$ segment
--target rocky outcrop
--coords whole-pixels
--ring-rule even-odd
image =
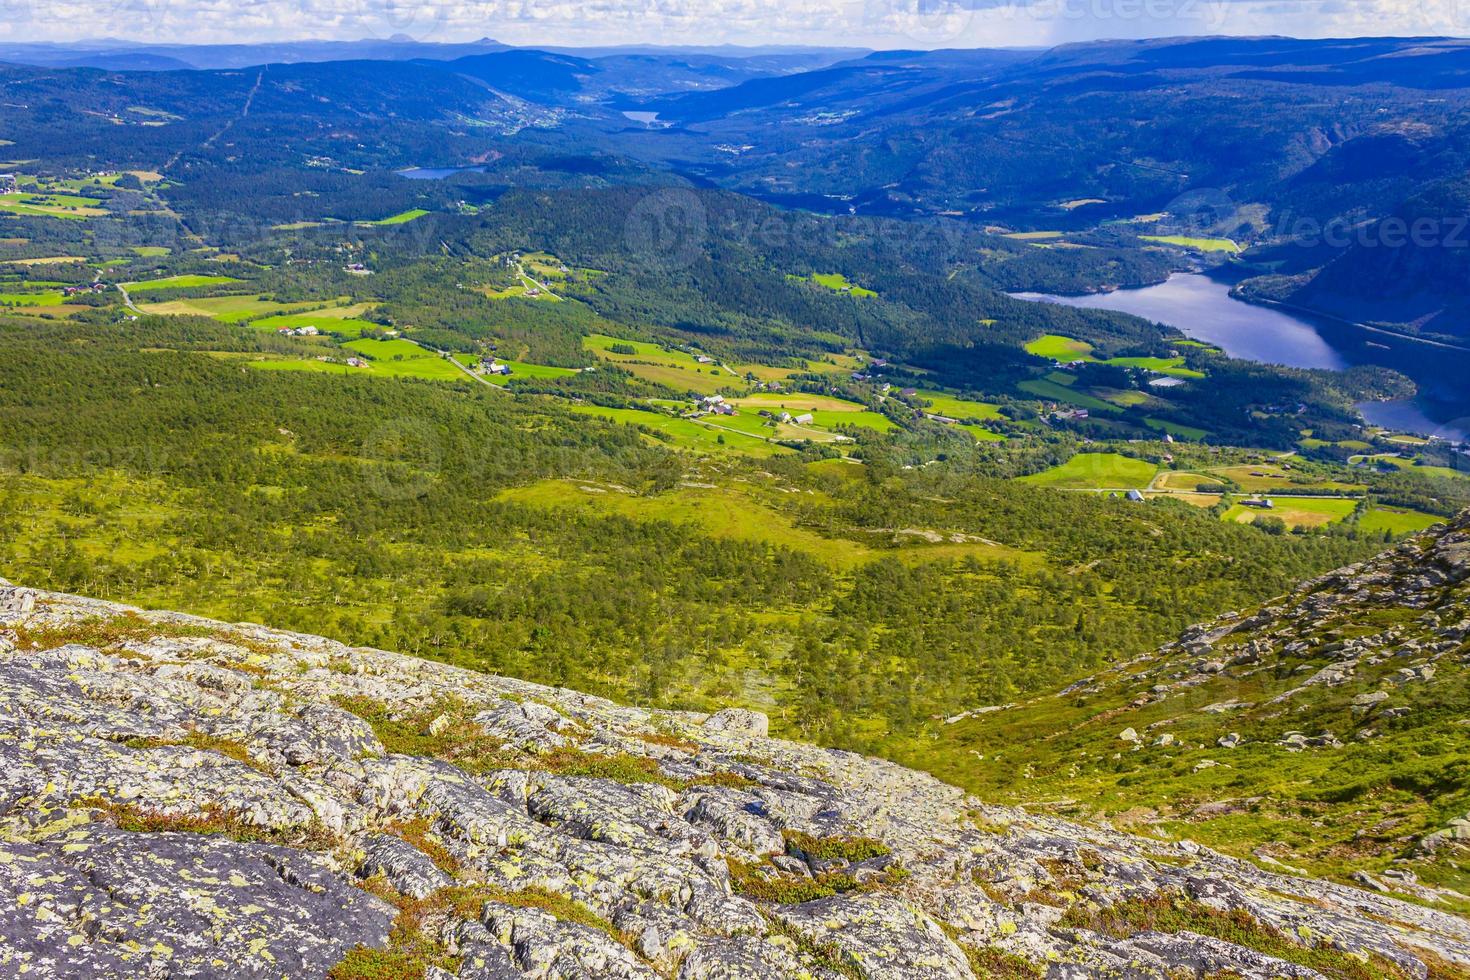
[[[0,977],[292,977],[335,976],[712,978],[1239,977],[1329,977],[1322,963],[1371,961],[1383,976],[1420,977],[1470,965],[1470,922],[1371,890],[1274,874],[1190,844],[1152,840],[991,806],[929,776],[880,760],[768,737],[765,717],[744,709],[707,715],[644,710],[569,691],[251,625],[228,625],[0,585]]]

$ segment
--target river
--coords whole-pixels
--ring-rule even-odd
[[[1018,293],[1015,298],[1131,313],[1175,328],[1193,338],[1216,345],[1235,358],[1301,368],[1341,369],[1356,364],[1376,364],[1396,369],[1416,381],[1422,397],[1412,401],[1361,404],[1359,408],[1370,423],[1425,435],[1435,434],[1460,442],[1470,437],[1470,350],[1441,346],[1342,322],[1300,315],[1285,310],[1243,302],[1230,295],[1231,284],[1198,273],[1178,273],[1158,285],[1079,296]]]

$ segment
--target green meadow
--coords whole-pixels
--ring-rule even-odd
[[[1196,237],[1179,235],[1141,235],[1142,240],[1205,252],[1228,252],[1233,254],[1241,252],[1240,246],[1232,240],[1227,238]]]
[[[975,419],[986,420],[1002,418],[998,406],[992,403],[967,399],[950,394],[933,390],[919,389],[918,396],[930,403],[927,410],[932,413],[958,419]]]
[[[767,457],[790,451],[755,436],[740,431],[721,429],[694,421],[670,416],[655,412],[590,405],[574,405],[571,410],[584,415],[597,416],[615,422],[635,425],[658,433],[664,438],[657,441],[680,448],[703,453],[711,453],[731,450],[752,456]]]
[[[1444,521],[1442,517],[1408,509],[1376,504],[1360,517],[1358,524],[1360,530],[1369,533],[1389,533],[1395,536],[1417,532]]]
[[[131,293],[135,293],[181,288],[189,288],[236,283],[242,280],[228,276],[193,274],[195,275],[179,275],[151,280],[123,283],[122,285]]]
[[[1143,422],[1150,428],[1176,436],[1194,441],[1201,441],[1209,435],[1208,431],[1203,429],[1153,417],[1146,417]]]
[[[1115,453],[1079,453],[1064,463],[1039,473],[1019,478],[1020,482],[1061,489],[1143,489],[1148,487],[1157,472],[1156,464]]]
[[[1182,356],[1168,358],[1148,356],[1132,356],[1101,359],[1094,356],[1092,344],[1081,340],[1053,334],[1047,334],[1025,345],[1026,351],[1036,356],[1063,363],[1078,361],[1107,364],[1113,366],[1139,369],[1182,378],[1199,379],[1206,377],[1205,373],[1187,367]]]
[[[422,217],[430,213],[428,210],[415,208],[377,220],[364,220],[356,222],[357,224],[373,226],[389,226],[407,223]]]
[[[849,281],[842,273],[815,273],[808,280],[834,291],[845,292],[858,297],[876,297],[879,293],[868,288],[857,285]],[[803,277],[794,277],[799,279]]]
[[[1112,414],[1120,413],[1123,409],[1085,393],[1074,391],[1067,387],[1047,379],[1034,379],[1021,382],[1016,386],[1021,390],[1045,400],[1061,402],[1092,411],[1100,411]]]

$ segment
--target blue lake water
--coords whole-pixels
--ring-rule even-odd
[[[1193,338],[1218,346],[1235,358],[1301,368],[1340,369],[1359,364],[1375,364],[1393,368],[1414,379],[1422,395],[1414,401],[1368,403],[1358,406],[1369,422],[1391,428],[1460,441],[1470,439],[1470,350],[1436,345],[1338,321],[1313,318],[1232,298],[1229,285],[1201,274],[1173,274],[1166,282],[1146,287],[1079,296],[1018,293],[1016,298],[1130,313],[1175,328]]]

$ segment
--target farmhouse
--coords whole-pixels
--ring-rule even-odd
[[[814,416],[810,413],[804,413],[794,417],[793,422],[798,425],[811,425],[814,421]]]
[[[18,185],[15,175],[6,173],[7,174],[0,174],[0,193],[13,193],[17,191]]]
[[[701,354],[695,357],[696,362],[703,365],[715,363],[715,359],[709,356]]]
[[[496,359],[491,359],[489,362],[482,361],[480,366],[483,373],[495,375],[509,376],[512,372],[511,367],[507,364],[500,362]]]
[[[1170,376],[1164,376],[1151,379],[1147,382],[1149,386],[1159,388],[1169,388],[1185,384],[1184,379]]]
[[[1133,502],[1143,502],[1145,499],[1142,493],[1136,489],[1129,489],[1126,494],[1126,500]]]
[[[1245,506],[1263,509],[1273,509],[1274,505],[1273,501],[1268,498],[1259,498],[1255,499],[1248,499],[1241,502]]]

